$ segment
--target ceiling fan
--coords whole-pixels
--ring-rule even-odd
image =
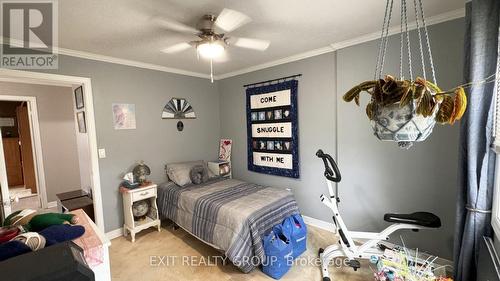
[[[177,53],[193,47],[197,50],[197,54],[202,57],[210,60],[211,80],[213,83],[213,60],[223,56],[227,47],[232,46],[262,51],[266,50],[269,46],[270,42],[266,40],[239,37],[227,36],[228,33],[250,22],[251,18],[240,12],[230,9],[225,9],[217,16],[208,13],[202,17],[195,28],[179,22],[170,19],[162,18],[157,20],[163,27],[169,30],[186,34],[196,35],[200,39],[175,44],[163,49],[162,52],[169,54]]]

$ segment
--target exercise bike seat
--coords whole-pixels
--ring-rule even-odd
[[[409,214],[397,214],[389,213],[384,215],[384,220],[388,222],[401,223],[411,224],[416,225],[422,226],[430,228],[437,228],[441,227],[441,222],[439,217],[434,214],[427,212],[416,212]]]

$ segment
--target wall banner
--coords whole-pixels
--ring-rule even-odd
[[[299,178],[298,128],[297,94],[298,84],[298,80],[291,80],[274,84],[255,87],[250,87],[246,89],[247,106],[247,135],[248,157],[248,169],[256,172],[275,175],[295,178]]]

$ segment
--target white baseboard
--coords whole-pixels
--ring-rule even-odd
[[[56,208],[57,206],[57,201],[52,201],[47,203],[47,208]]]
[[[305,223],[312,226],[319,228],[324,230],[331,231],[335,230],[335,227],[333,223],[328,222],[310,217],[308,216],[302,215],[303,218]]]
[[[304,222],[309,225],[315,227],[325,230],[329,231],[333,231],[335,228],[334,224],[310,217],[306,216],[303,215]],[[123,236],[123,228],[117,228],[119,229],[112,230],[108,232],[106,232],[106,237],[110,240]]]
[[[106,233],[106,237],[110,240],[123,236],[123,228],[119,228],[114,230],[113,230]]]

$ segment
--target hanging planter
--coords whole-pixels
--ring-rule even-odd
[[[390,75],[382,76],[386,55],[388,31],[392,14],[393,0],[387,0],[381,38],[374,79],[370,81],[366,81],[354,87],[343,96],[344,101],[349,102],[353,101],[360,106],[360,93],[365,92],[371,95],[371,100],[366,107],[366,114],[371,122],[374,134],[380,140],[397,142],[400,147],[408,148],[415,142],[424,141],[431,134],[436,122],[442,124],[452,124],[463,116],[467,105],[465,93],[463,87],[458,87],[449,91],[442,91],[436,84],[434,65],[423,11],[422,0],[414,0],[415,11],[423,78],[418,77],[414,80],[411,57],[411,49],[406,12],[406,0],[401,0],[401,18],[400,67],[398,79]],[[405,49],[408,60],[407,68],[411,79],[405,79],[403,73],[403,60],[405,56]],[[432,75],[433,82],[426,80],[426,59],[429,63]],[[426,58],[423,49],[425,39],[428,57]],[[403,24],[406,29],[403,33]]]
[[[354,100],[358,107],[361,92],[365,92],[371,95],[371,100],[366,107],[366,113],[372,125],[375,136],[384,141],[395,141],[402,147],[410,147],[412,142],[423,141],[431,134],[436,122],[443,124],[452,124],[463,116],[466,108],[467,102],[464,90],[460,87],[452,91],[443,92],[435,84],[418,77],[416,81],[404,80],[398,80],[388,75],[383,79],[364,82],[348,91],[343,98],[347,103]]]

